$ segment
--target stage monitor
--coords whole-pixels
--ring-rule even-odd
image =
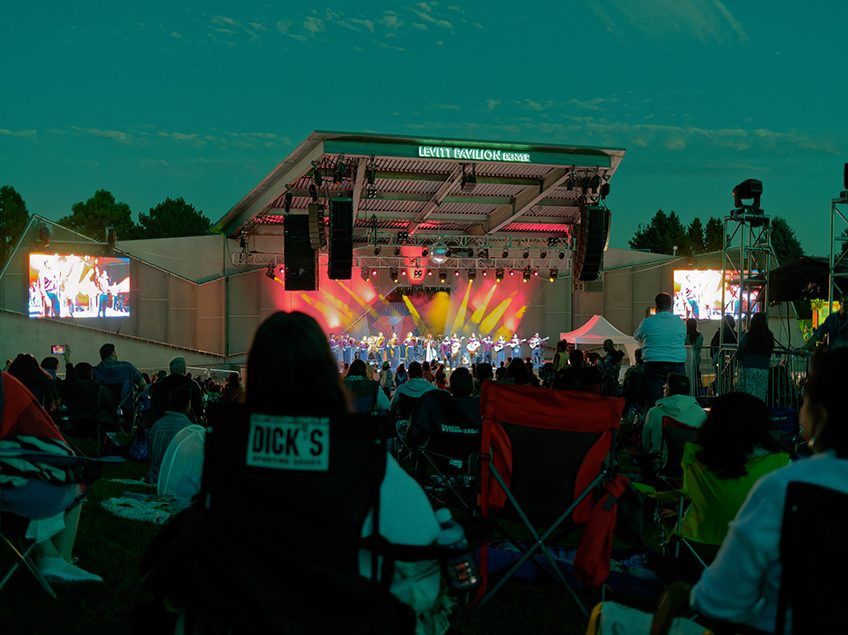
[[[29,257],[29,283],[28,314],[30,318],[118,318],[129,317],[131,313],[130,298],[130,259],[126,257],[109,257],[84,255],[31,253]]]
[[[740,308],[743,314],[760,311],[760,307],[755,292],[750,297],[740,293],[739,284],[733,282],[734,278],[738,281],[738,274],[729,274],[728,279],[724,284],[724,307],[722,307],[722,272],[718,270],[699,270],[688,269],[674,271],[673,276],[674,286],[673,313],[684,318],[695,318],[699,320],[720,320],[723,314],[739,315]]]

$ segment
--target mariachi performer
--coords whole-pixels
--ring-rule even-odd
[[[441,340],[440,349],[441,358],[447,367],[451,367],[452,359],[452,345],[451,340],[449,336],[445,335]]]
[[[503,335],[499,335],[497,339],[493,345],[493,350],[496,357],[496,366],[498,367],[504,364],[506,360],[506,350],[507,343]]]
[[[355,346],[355,341],[346,333],[342,335],[341,342],[342,356],[343,364],[348,366],[352,362],[353,352],[352,341]]]
[[[400,364],[400,349],[397,336],[395,332],[392,332],[386,346],[386,361],[389,361],[391,369],[394,369]]]
[[[519,339],[518,334],[514,333],[508,345],[511,350],[512,358],[515,359],[522,359],[521,343],[526,342],[526,339]]]
[[[536,367],[540,367],[542,364],[542,354],[541,347],[543,342],[547,341],[550,337],[540,338],[538,331],[527,341],[531,349],[531,356],[532,364]]]
[[[485,363],[492,364],[493,340],[491,336],[486,336],[481,339],[481,351],[482,361]]]
[[[466,347],[469,359],[472,363],[479,364],[481,361],[481,344],[477,337],[473,332],[469,337]]]

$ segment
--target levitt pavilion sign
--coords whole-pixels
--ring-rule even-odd
[[[431,158],[461,160],[468,160],[502,162],[514,162],[531,163],[531,154],[523,152],[504,151],[497,149],[489,149],[437,146],[418,146],[418,156],[422,158]]]

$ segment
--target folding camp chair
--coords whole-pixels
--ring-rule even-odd
[[[661,453],[661,466],[657,474],[659,478],[673,488],[678,489],[682,486],[682,462],[685,445],[694,439],[697,428],[687,425],[668,416],[662,416],[662,435],[663,445]]]
[[[481,548],[480,567],[483,578],[480,603],[488,601],[522,565],[539,553],[551,566],[552,574],[563,584],[585,615],[586,609],[566,580],[546,542],[568,522],[575,526],[584,525],[589,519],[596,489],[612,471],[615,435],[619,427],[624,399],[570,391],[554,391],[526,386],[504,385],[487,382],[484,386],[481,400],[482,426],[479,500],[481,517],[497,520],[521,521],[532,536],[533,544],[526,549],[518,542],[512,542],[523,554],[487,592],[488,547],[485,543]]]
[[[848,521],[848,494],[818,485],[792,481],[787,488],[780,542],[780,554],[782,569],[776,629],[775,633],[783,635],[790,609],[792,633],[819,633],[836,632],[845,626],[844,585],[832,582],[835,575],[841,575],[848,567],[848,551],[844,546],[844,534]],[[819,555],[811,556],[810,545],[815,545]]]
[[[198,503],[179,515],[176,525],[159,537],[143,562],[145,586],[158,598],[185,608],[188,621],[207,626],[206,632],[310,632],[398,633],[414,631],[414,614],[389,593],[395,550],[379,537],[379,494],[387,459],[384,435],[375,433],[372,416],[349,416],[333,419],[297,416],[267,416],[249,412],[242,406],[219,403],[207,413],[211,431],[207,434],[202,482]],[[359,555],[362,548],[371,550],[371,580],[359,574]],[[360,536],[366,516],[373,509],[374,533],[365,540]]]
[[[415,477],[433,500],[441,503],[456,502],[465,510],[471,510],[477,477],[476,460],[480,448],[481,426],[479,398],[456,398],[446,391],[430,391],[420,398],[411,414],[405,442],[413,451]],[[450,501],[446,500],[446,494],[451,494]]]

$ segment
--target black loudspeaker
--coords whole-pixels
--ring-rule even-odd
[[[350,280],[352,276],[353,254],[353,203],[351,199],[330,199],[330,237],[329,244],[328,277],[332,279]]]
[[[308,291],[317,290],[318,286],[317,271],[317,251],[312,248],[310,240],[310,224],[309,217],[305,215],[295,215],[289,214],[284,220],[284,276],[286,291],[293,291],[297,290]]]
[[[309,229],[309,235],[311,247],[316,250],[321,249],[326,246],[326,242],[324,216],[324,210],[323,206],[317,203],[311,203],[308,207]]]
[[[600,273],[603,269],[603,258],[608,239],[610,226],[610,211],[604,207],[592,206],[584,209],[581,215],[581,221],[576,234],[576,247],[574,261],[574,279],[581,281],[593,281],[598,279]]]

